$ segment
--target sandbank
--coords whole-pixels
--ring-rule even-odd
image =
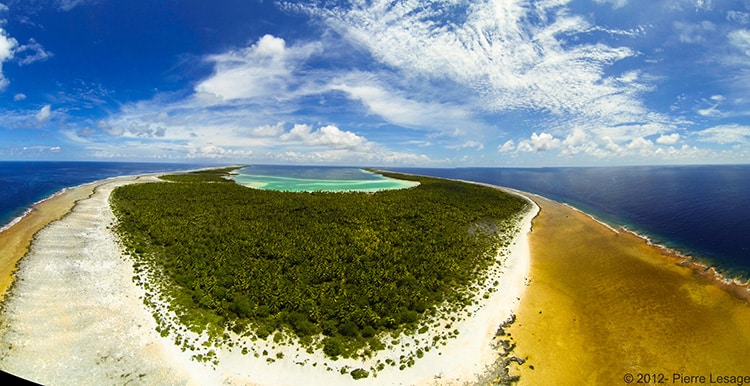
[[[519,217],[518,231],[510,247],[499,252],[496,265],[477,298],[478,302],[468,310],[472,314],[456,322],[442,321],[426,333],[383,339],[390,347],[367,360],[326,358],[319,349],[310,354],[292,342],[257,341],[233,336],[233,346],[205,347],[207,336],[188,331],[178,325],[161,297],[150,287],[138,286],[132,264],[110,229],[115,220],[108,203],[109,193],[118,186],[139,181],[135,178],[119,178],[72,190],[67,206],[58,207],[50,223],[39,232],[18,267],[17,280],[0,313],[0,369],[43,384],[100,384],[136,382],[142,384],[237,384],[294,385],[312,383],[334,385],[375,385],[388,384],[419,385],[476,383],[489,373],[501,357],[494,338],[498,327],[511,317],[526,288],[530,257],[527,237],[537,206]],[[357,368],[369,369],[391,358],[397,364],[401,355],[415,359],[413,364],[401,370],[398,365],[390,365],[364,379],[354,380],[347,372]],[[172,325],[158,333],[152,309],[144,305],[144,300],[154,303],[161,318]],[[458,336],[440,340],[429,350],[417,355],[418,348],[429,344],[433,337],[458,331]],[[216,361],[203,363],[191,358],[213,350]],[[191,339],[197,348],[183,351],[175,340]]]
[[[0,302],[14,281],[14,274],[18,261],[26,254],[35,234],[49,223],[62,217],[71,210],[77,201],[89,197],[97,184],[93,183],[65,190],[47,199],[35,204],[26,214],[0,232]]]
[[[532,196],[541,209],[529,237],[532,258],[529,285],[518,309],[516,321],[508,330],[517,346],[513,354],[527,360],[523,365],[512,364],[511,374],[520,376],[519,385],[624,384],[627,374],[665,374],[671,383],[674,374],[710,375],[747,375],[750,355],[750,308],[747,301],[721,288],[713,278],[684,266],[684,259],[629,232],[617,232],[577,210],[537,196]]]

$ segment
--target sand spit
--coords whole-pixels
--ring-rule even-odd
[[[130,282],[133,272],[131,263],[120,258],[120,247],[108,228],[114,219],[108,204],[109,193],[116,186],[133,182],[132,177],[99,185],[91,197],[80,201],[68,215],[44,228],[37,234],[28,254],[19,264],[18,279],[4,304],[0,318],[1,326],[0,369],[42,384],[122,384],[135,381],[142,384],[179,383],[185,377],[168,367],[162,366],[164,354],[163,344],[154,329],[154,320],[140,302],[142,291]]]
[[[95,184],[88,184],[72,189],[67,189],[52,197],[37,203],[23,215],[2,228],[0,232],[0,302],[12,284],[17,263],[26,253],[34,235],[36,233],[49,223],[62,217],[74,206],[76,201],[86,198],[92,194]]]
[[[501,351],[493,342],[498,327],[510,318],[526,287],[530,259],[527,235],[538,208],[534,207],[520,219],[519,230],[510,248],[498,254],[498,264],[487,282],[479,302],[469,310],[471,316],[456,322],[447,322],[443,327],[431,327],[428,333],[394,338],[399,342],[366,361],[325,358],[319,350],[311,354],[291,343],[279,344],[270,339],[256,342],[237,337],[234,346],[204,347],[183,351],[175,342],[178,330],[182,330],[182,337],[204,343],[206,338],[172,325],[165,337],[158,332],[152,309],[144,305],[144,298],[156,303],[165,321],[171,317],[158,296],[153,296],[134,283],[132,262],[122,254],[121,246],[109,228],[115,220],[108,203],[109,194],[116,186],[136,182],[135,178],[121,178],[98,184],[93,195],[79,201],[69,214],[38,232],[28,254],[19,264],[18,278],[0,313],[0,369],[43,384],[57,385],[100,384],[250,384],[273,385],[323,384],[332,385],[418,385],[475,383],[498,359]],[[347,373],[356,368],[369,369],[377,363],[405,355],[414,356],[418,346],[434,336],[458,330],[458,335],[444,340],[403,369],[390,364],[367,378],[355,380]],[[199,363],[190,357],[208,350],[214,350],[216,362]]]

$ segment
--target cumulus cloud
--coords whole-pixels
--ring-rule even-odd
[[[678,133],[674,133],[672,134],[666,135],[662,135],[658,138],[656,139],[656,143],[660,144],[669,145],[673,145],[677,143],[681,138],[680,134]]]
[[[288,47],[283,39],[270,35],[265,35],[254,44],[244,49],[230,51],[222,54],[210,56],[207,60],[214,64],[215,71],[213,75],[201,82],[194,88],[197,93],[207,93],[229,100],[263,97],[284,96],[283,92],[289,92],[291,87],[297,86],[294,72],[298,65],[315,53],[320,51],[321,47],[319,43],[313,43]]]
[[[553,150],[561,147],[561,140],[548,133],[540,133],[542,134],[533,133],[530,138],[530,139],[519,142],[518,149],[519,151],[528,152],[536,152]]]
[[[0,92],[5,90],[9,83],[2,70],[3,63],[8,61],[14,57],[14,51],[18,44],[16,39],[12,38],[3,28],[0,28]]]
[[[251,129],[249,132],[251,136],[268,137],[275,137],[279,136],[284,133],[285,129],[284,127],[285,125],[282,121],[274,125],[261,125]]]
[[[579,128],[575,128],[565,139],[563,142],[566,146],[575,147],[585,144],[588,139],[588,134],[583,130]]]
[[[513,140],[509,140],[504,143],[498,147],[498,151],[502,153],[512,152],[516,148],[515,143]]]
[[[22,93],[17,93],[19,94],[14,95],[14,101],[21,101],[26,99],[27,97],[26,95]]]
[[[331,125],[325,126],[313,131],[311,126],[303,124],[296,124],[290,131],[281,135],[280,139],[285,142],[298,141],[306,145],[331,147],[339,149],[347,149],[356,148],[366,143],[365,138],[357,135],[349,131],[341,131],[338,127]]]
[[[653,142],[642,137],[632,139],[628,145],[627,144],[627,149],[645,153],[654,148],[654,144]]]

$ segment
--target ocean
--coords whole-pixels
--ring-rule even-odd
[[[615,227],[623,226],[660,244],[715,267],[726,277],[747,281],[750,277],[750,219],[750,165],[714,166],[589,167],[583,168],[389,168],[394,171],[473,181],[508,187],[540,195],[578,208]],[[32,205],[62,189],[105,178],[125,175],[193,169],[208,166],[176,164],[68,162],[0,162],[0,227],[21,215]],[[246,174],[282,177],[293,179],[355,182],[359,180],[373,182],[378,178],[362,173],[358,168],[294,166],[254,166],[244,170]]]
[[[184,164],[93,162],[44,162],[2,161],[0,165],[0,229],[21,215],[35,203],[48,197],[65,188],[72,187],[99,180],[112,177],[167,171],[175,171],[202,168],[208,165]]]
[[[558,168],[459,168],[449,169],[397,168],[392,170],[410,173],[480,182],[507,187],[540,195],[575,207],[616,228],[624,227],[649,239],[654,243],[667,247],[717,269],[725,278],[736,278],[742,281],[750,280],[750,175],[750,165],[723,165],[719,166],[666,166]]]

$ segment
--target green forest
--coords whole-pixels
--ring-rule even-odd
[[[388,177],[420,181],[417,187],[373,193],[351,192],[286,192],[259,190],[240,186],[225,176],[234,169],[227,168],[161,177],[165,182],[133,184],[116,188],[110,202],[118,220],[114,228],[138,269],[148,268],[168,296],[182,323],[196,331],[209,331],[221,335],[225,329],[260,338],[281,332],[309,346],[316,344],[330,357],[355,355],[359,349],[382,350],[385,333],[414,329],[423,318],[435,315],[438,305],[449,303],[459,309],[473,298],[473,288],[495,262],[497,250],[510,242],[519,215],[527,209],[527,201],[493,188],[448,180],[379,172]]]

